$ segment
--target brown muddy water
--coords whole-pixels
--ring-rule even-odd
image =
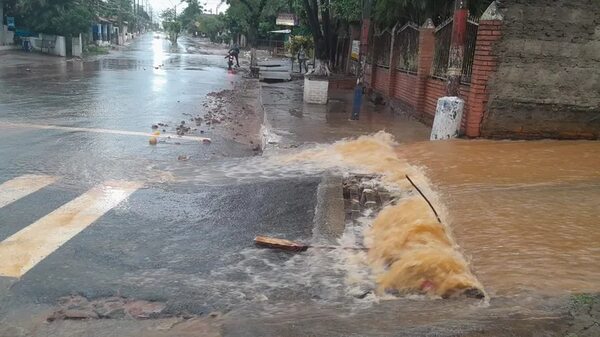
[[[292,156],[292,160],[315,162],[323,166],[331,165],[344,166],[350,170],[356,170],[381,176],[381,183],[401,199],[396,203],[391,203],[371,219],[367,216],[363,224],[363,243],[369,250],[366,261],[371,269],[377,284],[377,294],[382,295],[388,292],[407,294],[424,294],[437,297],[448,297],[469,292],[483,296],[483,287],[469,269],[468,262],[464,259],[451,235],[451,231],[442,222],[438,222],[435,215],[426,202],[409,183],[406,176],[410,175],[424,187],[428,188],[425,178],[420,171],[408,163],[394,152],[395,142],[390,134],[380,132],[374,135],[335,143],[331,146],[304,151]]]
[[[470,141],[462,140],[397,144],[388,133],[380,133],[292,152],[272,153],[238,162],[212,167],[194,168],[194,178],[204,181],[217,181],[216,176],[222,175],[224,180],[269,179],[331,171],[340,175],[369,174],[380,176],[379,184],[397,196],[398,203],[386,206],[379,214],[366,214],[356,225],[346,223],[346,232],[337,240],[340,246],[362,245],[369,248],[369,252],[337,251],[334,265],[345,271],[346,295],[353,296],[370,288],[385,299],[388,289],[410,294],[426,294],[432,297],[444,297],[476,288],[483,291],[488,299],[518,297],[522,295],[559,296],[575,293],[600,291],[600,232],[596,231],[600,220],[600,143],[587,141]],[[441,225],[425,201],[408,182],[405,175],[409,175],[433,204],[441,217]]]
[[[587,141],[458,141],[428,142],[399,146],[396,151],[399,157],[422,170],[437,193],[444,210],[444,220],[452,230],[456,241],[471,262],[472,269],[491,296],[513,296],[531,292],[549,295],[582,292],[600,292],[600,233],[597,228],[600,223],[600,143]]]
[[[335,176],[375,176],[374,188],[382,187],[396,198],[378,213],[365,211],[358,219],[346,222],[343,234],[327,244],[349,247],[366,246],[369,252],[350,249],[312,250],[291,256],[285,263],[274,263],[268,258],[274,252],[252,248],[243,251],[244,258],[238,263],[213,272],[213,276],[242,272],[249,276],[247,282],[236,282],[232,293],[231,283],[208,279],[203,284],[212,287],[236,308],[223,317],[224,331],[245,331],[244,336],[347,336],[350,330],[357,336],[566,336],[570,319],[568,306],[572,293],[600,292],[600,235],[597,230],[600,217],[600,143],[580,141],[574,142],[540,141],[446,141],[397,144],[388,133],[381,133],[291,151],[267,152],[262,156],[217,162],[199,168],[188,163],[177,169],[162,168],[172,173],[175,180],[193,177],[195,183],[210,184],[267,180],[301,176],[320,176],[326,172]],[[427,204],[406,179],[408,174],[440,213],[441,225]],[[452,295],[472,294],[471,289],[481,290],[485,296],[484,300]],[[292,302],[280,296],[283,289],[298,289]],[[321,244],[318,232],[307,243]],[[249,299],[242,302],[231,295]]]
[[[383,184],[400,194],[411,189],[405,178],[406,173],[416,180],[441,214],[443,225],[437,224],[431,211],[417,193],[406,193],[399,203],[387,207],[364,226],[364,244],[370,248],[368,259],[380,290],[394,289],[403,292],[445,296],[457,289],[485,288],[487,295],[508,297],[530,293],[549,295],[600,291],[600,233],[596,230],[600,222],[600,143],[585,141],[466,141],[462,140],[399,145],[387,134],[381,132],[373,136],[338,142],[330,146],[304,151],[293,156],[294,160],[314,162],[321,166],[339,166],[381,175]]]

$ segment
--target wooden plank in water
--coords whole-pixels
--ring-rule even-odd
[[[288,240],[269,237],[261,236],[256,236],[254,240],[256,244],[263,247],[279,249],[298,252],[302,251],[306,251],[310,246],[302,244]]]

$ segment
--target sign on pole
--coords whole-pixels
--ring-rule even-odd
[[[359,60],[360,46],[360,40],[354,40],[352,41],[352,45],[351,56],[352,60],[357,61]]]
[[[276,19],[276,25],[289,26],[296,26],[298,25],[298,21],[297,17],[293,14],[289,13],[279,13]]]

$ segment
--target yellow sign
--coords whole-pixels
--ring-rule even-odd
[[[352,60],[358,61],[359,59],[360,45],[360,41],[358,40],[354,40],[352,41],[352,45],[351,56]]]

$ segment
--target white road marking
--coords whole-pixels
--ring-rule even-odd
[[[176,140],[189,140],[202,142],[203,141],[210,141],[211,139],[206,137],[190,136],[181,136],[173,134],[168,134],[166,133],[158,135],[154,135],[151,133],[111,129],[93,128],[72,127],[64,126],[50,125],[36,124],[20,123],[0,122],[0,127],[29,128],[51,130],[61,130],[79,132],[86,132],[110,134],[127,135],[163,138],[170,138]]]
[[[66,242],[79,233],[142,186],[139,182],[109,181],[95,187],[73,200],[9,237],[0,243],[0,276],[15,277],[20,277]]]
[[[43,175],[23,175],[0,184],[0,208],[10,204],[26,196],[39,190],[44,187],[54,183],[57,179],[56,177]]]

